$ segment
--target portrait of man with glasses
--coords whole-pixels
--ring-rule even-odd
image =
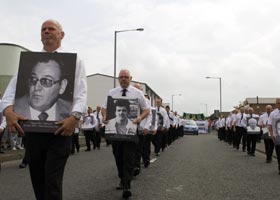
[[[19,81],[18,82],[15,100],[15,106],[14,108],[17,113],[31,120],[48,121],[58,121],[68,117],[71,113],[71,108],[72,102],[71,93],[73,96],[73,80],[69,80],[70,76],[66,76],[73,73],[75,74],[75,69],[71,70],[71,67],[65,65],[63,61],[58,54],[50,54],[38,53],[38,59],[24,59],[22,64],[24,69],[23,71],[20,66],[18,77]],[[29,69],[26,67],[28,62]],[[68,71],[72,71],[72,73]]]

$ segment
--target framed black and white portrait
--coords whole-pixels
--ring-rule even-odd
[[[258,125],[258,119],[260,118],[256,117],[248,117],[247,120],[247,134],[260,134],[260,127]]]
[[[20,122],[24,130],[28,132],[54,132],[58,127],[55,122],[67,118],[71,114],[73,99],[76,62],[77,54],[67,53],[56,53],[34,52],[21,52],[19,67],[18,73],[14,109],[16,113],[28,119],[27,121],[22,121]]]
[[[106,114],[108,122],[105,127],[105,135],[106,139],[110,140],[127,141],[133,141],[137,142],[138,137],[136,137],[137,135],[137,124],[132,123],[137,117],[138,116],[139,104],[137,99],[119,98],[115,98],[115,99],[109,96],[107,102],[107,112]]]

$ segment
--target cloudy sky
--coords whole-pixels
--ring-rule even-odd
[[[174,96],[174,109],[180,112],[206,112],[206,103],[208,110],[208,114],[219,108],[219,79],[205,79],[206,76],[222,77],[222,110],[229,111],[247,97],[273,97],[280,96],[279,86],[280,64],[280,1],[276,0],[117,0],[50,0],[46,1],[24,0],[9,0],[0,2],[0,42],[19,44],[31,50],[40,51],[42,47],[40,40],[40,27],[42,22],[51,18],[60,20],[66,34],[63,43],[64,48],[70,51],[77,52],[86,64],[87,75],[98,73],[113,75],[114,37],[114,31],[138,28],[144,28],[144,32],[126,32],[118,34],[117,53],[117,72],[122,68],[130,69],[134,80],[145,82],[163,98],[164,102],[171,102],[172,95],[183,94],[179,96]]]

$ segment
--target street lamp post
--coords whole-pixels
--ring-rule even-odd
[[[207,117],[207,104],[205,103],[201,103],[201,105],[205,105],[206,107],[206,114],[205,112],[206,116],[204,117]]]
[[[172,111],[174,111],[173,108],[173,97],[176,96],[181,96],[181,94],[172,94],[172,102],[171,103],[172,107]]]
[[[114,89],[116,86],[116,62],[117,48],[116,49],[117,43],[117,33],[123,32],[134,31],[144,31],[144,29],[142,28],[139,28],[135,29],[125,30],[115,31],[114,34]]]
[[[221,79],[223,78],[219,77],[205,77],[208,79],[219,79],[220,93],[220,112],[222,112],[222,93],[221,86],[222,88],[221,83]]]

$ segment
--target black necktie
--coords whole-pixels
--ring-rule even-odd
[[[100,123],[99,112],[98,110],[96,117],[98,121],[98,123]]]
[[[40,121],[46,121],[48,117],[48,114],[45,112],[41,112],[39,116],[38,117]]]
[[[123,89],[122,92],[122,96],[126,96],[126,94],[127,90],[125,89]]]
[[[160,109],[158,106],[158,113]]]
[[[241,117],[240,122],[243,118],[243,113],[241,113]]]

